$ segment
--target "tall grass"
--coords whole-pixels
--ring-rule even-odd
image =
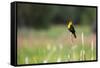
[[[52,27],[48,30],[41,30],[37,31],[33,29],[18,29],[18,34],[17,38],[18,42],[17,41],[18,45],[17,52],[18,57],[17,55],[18,64],[31,64],[44,63],[61,62],[77,61],[81,61],[96,60],[96,47],[95,40],[90,41],[88,40],[92,40],[88,38],[90,38],[95,39],[90,35],[92,35],[89,27],[88,26],[84,26],[80,27],[76,26],[76,31],[77,39],[74,39],[73,37],[73,43],[70,39],[70,35],[66,27],[64,26],[54,26]]]

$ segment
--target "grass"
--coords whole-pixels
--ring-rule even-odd
[[[42,62],[47,61],[48,63],[57,62],[60,58],[61,62],[78,61],[80,61],[80,53],[83,48],[81,41],[81,33],[84,32],[85,40],[86,41],[90,40],[85,38],[91,38],[91,33],[92,33],[89,27],[90,26],[80,26],[82,27],[76,26],[75,29],[76,27],[76,32],[78,37],[72,44],[69,38],[69,36],[70,36],[68,31],[66,27],[64,26],[52,26],[50,29],[46,30],[40,30],[28,29],[24,28],[22,29],[18,29],[17,40],[18,40],[17,56],[18,64],[25,64],[25,58],[28,57],[28,63],[31,64],[44,63]],[[93,60],[96,60],[96,45],[94,44],[93,52],[91,50],[91,42],[86,42],[84,43],[85,59],[84,57],[83,61],[86,60],[84,61],[88,60],[92,60],[91,59],[92,53],[93,55]],[[70,55],[70,59],[69,60],[68,55]],[[48,48],[49,46],[49,50]]]

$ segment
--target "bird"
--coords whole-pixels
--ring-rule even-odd
[[[73,34],[74,38],[77,38],[75,29],[73,25],[73,23],[71,19],[68,19],[66,25],[67,23],[67,27],[69,31]]]

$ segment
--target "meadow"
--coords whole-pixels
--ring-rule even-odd
[[[62,62],[79,61],[83,61],[96,60],[96,35],[92,33],[91,28],[88,26],[75,26],[75,27],[77,38],[75,39],[70,33],[67,29],[66,26],[62,25],[55,25],[57,26],[53,26],[46,30],[40,29],[42,30],[36,30],[32,28],[22,28],[18,29],[17,36],[17,62],[19,65],[22,64],[30,64],[47,63]]]

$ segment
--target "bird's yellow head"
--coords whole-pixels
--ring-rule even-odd
[[[69,29],[72,24],[72,21],[69,21],[67,26],[68,28]]]

